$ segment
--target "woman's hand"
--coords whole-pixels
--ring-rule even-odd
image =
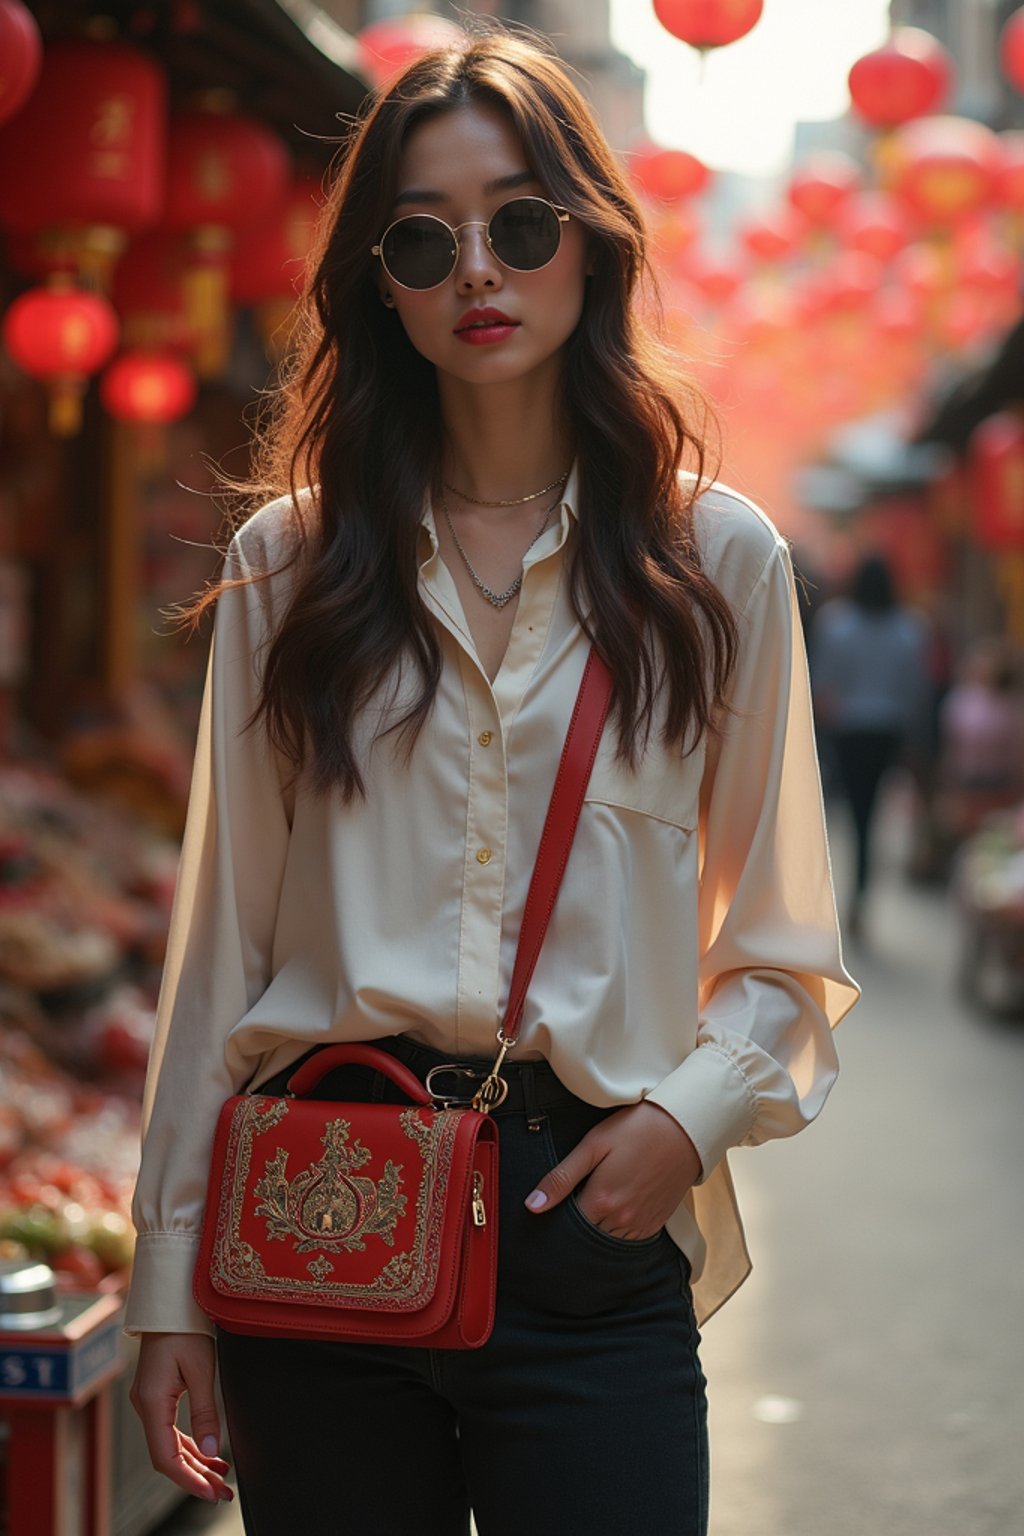
[[[567,1157],[554,1167],[527,1198],[526,1205],[533,1211],[549,1210],[562,1201],[586,1178],[586,1184],[576,1201],[587,1219],[613,1237],[639,1241],[658,1233],[701,1174],[701,1162],[691,1139],[675,1119],[658,1105],[643,1101],[615,1112],[589,1131]]]
[[[138,1365],[129,1400],[142,1421],[153,1467],[188,1493],[208,1501],[231,1500],[235,1495],[224,1479],[229,1464],[219,1456],[219,1420],[214,1394],[215,1366],[215,1341],[206,1335],[189,1333],[144,1333],[141,1340]],[[192,1435],[186,1435],[175,1425],[179,1399],[188,1392]]]

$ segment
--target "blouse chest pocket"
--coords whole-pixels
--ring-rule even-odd
[[[604,805],[650,817],[691,833],[696,829],[704,754],[702,745],[685,757],[677,744],[666,747],[660,740],[652,741],[635,770],[616,756],[617,733],[613,722],[606,727],[594,764],[585,797],[585,803]]]

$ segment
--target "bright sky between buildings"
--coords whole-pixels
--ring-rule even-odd
[[[702,73],[697,52],[672,37],[656,19],[652,0],[611,0],[613,43],[647,71],[646,118],[648,133],[665,146],[687,149],[715,169],[736,171],[751,176],[772,176],[783,170],[790,160],[795,122],[828,120],[842,115],[848,105],[847,74],[855,59],[884,42],[888,34],[888,0],[766,0],[762,17],[751,33],[737,43],[709,53]]]

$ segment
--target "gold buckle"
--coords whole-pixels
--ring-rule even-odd
[[[479,1073],[467,1067],[454,1063],[437,1064],[429,1070],[425,1079],[425,1087],[438,1108],[469,1107],[473,1102],[475,1094],[464,1098],[449,1094],[445,1094],[433,1089],[431,1079],[438,1073],[449,1073],[479,1081]]]

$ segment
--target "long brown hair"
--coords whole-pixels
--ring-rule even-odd
[[[321,789],[338,785],[345,799],[366,792],[355,729],[361,710],[411,660],[420,691],[388,729],[406,732],[410,751],[432,705],[441,672],[441,649],[417,585],[417,541],[424,494],[438,485],[442,436],[435,368],[412,346],[395,311],[381,304],[370,249],[389,219],[403,144],[413,127],[438,113],[481,102],[506,112],[546,193],[586,229],[591,267],[582,317],[564,348],[563,398],[578,462],[579,520],[570,574],[573,609],[613,672],[619,755],[632,765],[649,737],[660,695],[663,738],[688,752],[711,726],[736,654],[736,628],[729,606],[702,570],[693,527],[693,503],[704,481],[709,412],[698,391],[689,390],[693,427],[680,408],[681,383],[640,316],[641,281],[647,270],[642,216],[623,174],[583,98],[553,54],[518,35],[492,30],[418,59],[367,105],[350,134],[324,214],[292,368],[262,443],[259,492],[290,491],[301,536],[295,586],[287,611],[267,649],[260,710],[272,740]],[[678,476],[684,462],[696,472],[691,482]]]

